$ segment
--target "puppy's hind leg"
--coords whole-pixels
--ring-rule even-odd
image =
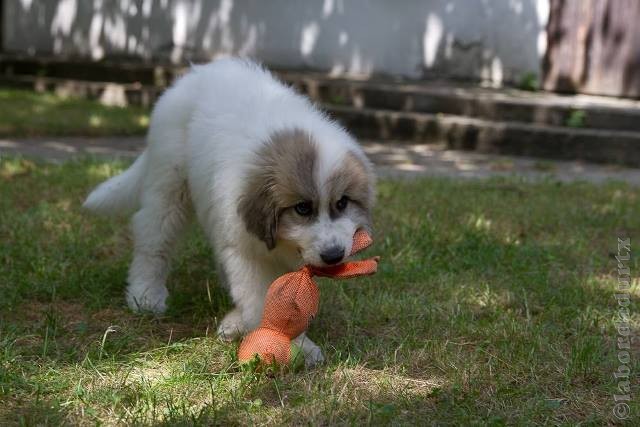
[[[129,271],[126,296],[129,307],[135,311],[148,311],[158,314],[163,313],[166,309],[166,300],[168,296],[166,281],[169,272],[170,260],[175,244],[184,228],[189,216],[189,200],[186,184],[177,182],[173,185],[160,189],[158,185],[147,189],[143,196],[142,207],[132,218],[132,227],[134,242],[134,255]]]

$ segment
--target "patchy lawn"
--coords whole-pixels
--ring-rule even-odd
[[[209,247],[194,226],[178,254],[170,281],[173,292],[167,317],[138,316],[127,311],[123,295],[130,245],[125,221],[91,217],[78,209],[89,188],[127,165],[115,162],[80,161],[57,166],[36,164],[16,158],[5,158],[0,165],[0,424],[152,424],[398,424],[605,424],[611,421],[617,362],[615,319],[616,264],[614,257],[618,237],[631,237],[632,252],[640,240],[640,190],[619,183],[602,186],[548,182],[531,184],[513,180],[465,181],[429,179],[406,182],[380,181],[376,241],[369,253],[382,255],[381,271],[374,277],[340,282],[322,280],[321,310],[309,333],[325,350],[328,363],[316,370],[274,377],[239,371],[234,359],[237,344],[220,343],[214,335],[216,323],[231,305],[217,281]],[[630,310],[633,329],[639,328],[640,294],[634,288]],[[640,416],[637,381],[633,382],[631,414]],[[630,369],[637,374],[639,355],[635,343]],[[636,277],[640,269],[636,255],[630,266]]]
[[[137,135],[145,133],[149,122],[149,110],[139,107],[111,107],[102,105],[97,102],[83,99],[60,97],[50,93],[40,93],[24,90],[0,89],[0,136],[26,137],[39,136],[94,136]]]

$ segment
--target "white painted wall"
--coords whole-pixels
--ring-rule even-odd
[[[414,78],[446,76],[456,78],[481,79],[498,84],[506,80],[516,80],[525,73],[538,72],[546,44],[545,31],[549,0],[182,0],[4,0],[3,50],[10,52],[79,56],[100,59],[106,57],[133,56],[151,59],[169,59],[173,61],[201,60],[223,54],[251,55],[271,65],[326,70],[338,74],[366,75],[379,73]]]

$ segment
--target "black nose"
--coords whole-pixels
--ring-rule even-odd
[[[343,260],[344,252],[344,248],[336,246],[334,246],[327,249],[320,254],[321,259],[328,265],[332,265],[338,263]]]

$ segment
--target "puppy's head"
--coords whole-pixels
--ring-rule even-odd
[[[307,132],[295,129],[275,133],[256,155],[255,167],[251,171],[238,206],[238,211],[244,222],[248,231],[263,241],[270,250],[281,244],[293,245],[298,251],[304,264],[323,266],[340,263],[350,254],[353,235],[358,228],[370,229],[370,212],[374,198],[374,179],[369,162],[361,152],[349,144],[329,144],[322,146]]]

